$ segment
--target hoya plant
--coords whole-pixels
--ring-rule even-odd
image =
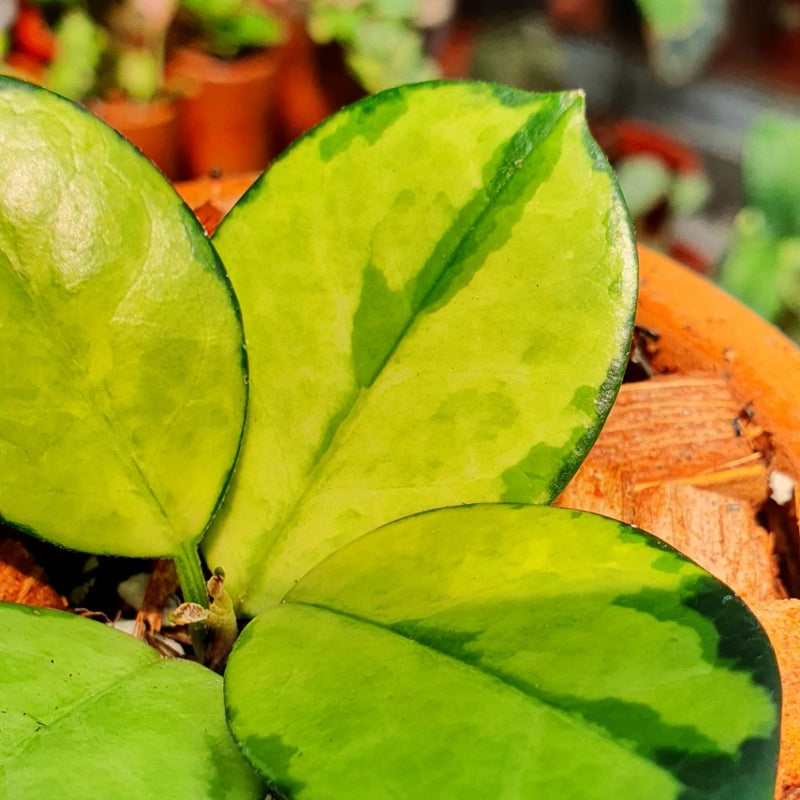
[[[229,597],[214,591],[214,604],[236,609],[242,628],[222,676],[203,666],[201,629],[195,659],[164,660],[146,645],[93,621],[55,611],[0,604],[0,796],[11,798],[280,798],[292,800],[398,797],[611,800],[771,799],[778,748],[779,682],[773,654],[758,623],[733,592],[652,536],[609,519],[549,507],[581,462],[601,428],[622,379],[636,299],[636,257],[630,226],[612,172],[588,134],[580,93],[534,95],[480,83],[437,83],[400,87],[345,109],[302,138],[257,181],[210,240],[161,175],[110,129],[67,101],[9,78],[0,82],[0,379],[0,517],[22,529],[83,552],[174,558],[186,600],[207,607],[206,568],[225,570]]]

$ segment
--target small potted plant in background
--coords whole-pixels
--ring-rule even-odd
[[[83,104],[118,130],[142,150],[170,178],[178,178],[175,128],[176,116],[171,100],[164,91],[163,68],[167,34],[175,11],[175,0],[26,0],[20,7],[11,29],[11,49],[5,60],[14,75],[39,83],[61,95]]]
[[[177,0],[96,0],[90,4],[94,17],[107,35],[106,46],[102,55],[92,96],[86,102],[87,107],[125,135],[158,165],[167,176],[173,179],[178,177],[177,116],[173,98],[166,92],[164,84],[164,68],[167,37],[177,6]]]
[[[281,44],[285,37],[285,24],[280,14],[257,0],[180,0],[175,27],[176,46],[171,54],[167,67],[169,85],[179,97],[179,138],[183,172],[191,177],[217,173],[229,174],[263,169],[274,152],[272,129],[275,84]]]
[[[13,3],[6,7],[6,17],[2,20],[7,27],[2,72],[43,85],[73,100],[81,100],[90,92],[96,80],[100,57],[106,45],[106,37],[91,17],[85,4],[80,0],[25,0],[18,4]]]
[[[345,63],[363,88],[370,94],[403,83],[413,83],[437,77],[439,73],[436,63],[426,52],[421,28],[417,19],[417,4],[412,0],[401,2],[388,2],[376,0],[355,3],[332,0],[314,0],[309,6],[308,29],[312,40],[321,45],[335,42],[341,47]]]
[[[631,0],[627,3],[613,3],[608,0],[549,0],[547,7],[549,19],[556,30],[595,36],[607,36],[611,31],[617,11],[625,12],[634,6],[638,12],[640,28],[651,67],[662,81],[673,84],[683,84],[692,78],[707,65],[727,31],[730,0],[684,0],[680,2],[664,2],[660,0]]]
[[[660,0],[636,0],[642,19],[643,32],[651,66],[660,79],[667,83],[678,85],[686,83],[706,67],[728,30],[731,0],[688,0],[684,2],[665,3]]]
[[[450,36],[456,10],[453,0],[429,0],[422,2],[407,0],[309,0],[303,17],[293,27],[290,45],[291,58],[287,58],[279,90],[282,123],[287,141],[293,140],[339,108],[366,95],[399,85],[443,77],[464,77],[464,57],[456,48],[470,49],[468,32],[458,43]]]

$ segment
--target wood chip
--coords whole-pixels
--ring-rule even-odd
[[[646,381],[624,385],[597,441],[581,469],[590,470],[615,465],[634,480],[634,491],[652,487],[664,482],[687,482],[759,504],[768,497],[768,471],[764,459],[747,435],[748,423],[725,381],[718,377],[705,375],[662,375]]]
[[[785,592],[780,584],[771,535],[755,522],[754,511],[748,503],[682,483],[669,483],[638,493],[631,523],[654,534],[682,552],[732,589],[747,602],[785,597]]]
[[[164,610],[170,597],[178,590],[179,583],[174,563],[171,559],[158,559],[154,561],[141,609],[137,613],[136,619],[135,636],[142,639],[151,634],[156,634],[160,632]]]
[[[780,671],[783,696],[781,739],[781,751],[775,800],[800,800],[800,599],[787,599],[752,603],[750,607],[763,626],[775,651]]]
[[[613,463],[603,464],[598,458],[584,464],[553,505],[599,514],[632,524],[635,503],[634,490],[634,477],[628,464]]]
[[[61,609],[66,609],[68,601],[52,588],[44,572],[24,546],[11,536],[0,535],[0,601]]]
[[[219,225],[227,212],[224,208],[221,208],[211,202],[207,202],[193,210],[196,216],[203,227],[207,235],[211,235]]]
[[[603,514],[647,530],[680,550],[728,585],[746,600],[776,599],[787,596],[778,578],[773,537],[756,522],[756,508],[766,502],[769,494],[767,461],[744,432],[749,424],[723,379],[706,375],[663,375],[646,381],[624,385],[594,448],[558,500],[557,505]]]

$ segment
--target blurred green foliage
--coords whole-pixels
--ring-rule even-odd
[[[782,328],[795,339],[800,341],[800,183],[800,119],[769,114],[762,116],[756,121],[745,140],[742,159],[743,185],[746,205],[736,218],[732,245],[720,268],[718,279],[721,286],[766,318]]]
[[[109,37],[103,29],[93,21],[85,9],[79,8],[70,8],[59,18],[54,31],[57,44],[54,58],[47,71],[46,86],[55,92],[71,99],[80,100],[91,93],[96,83],[101,59],[109,44]]]
[[[72,100],[81,101],[87,98],[121,94],[137,101],[149,101],[165,90],[164,71],[168,34],[179,27],[182,38],[214,55],[225,58],[236,56],[244,50],[272,46],[285,39],[285,27],[282,21],[259,0],[81,0],[31,0],[29,6],[14,10],[9,23],[13,27],[24,13],[35,16],[35,34],[41,41],[34,42],[35,52],[26,54],[39,62],[40,74],[29,74],[8,64],[0,64],[0,70],[23,78],[40,80],[46,87]],[[0,59],[7,56],[0,40]],[[15,46],[20,47],[19,36]]]
[[[415,24],[416,1],[412,0],[363,0],[352,3],[338,3],[331,0],[313,0],[309,8],[308,29],[311,38],[318,44],[338,43],[342,48],[347,66],[361,85],[370,93],[402,84],[420,82],[438,77],[438,70],[434,62],[425,52],[422,33]]]
[[[689,80],[704,66],[726,28],[731,0],[636,0],[637,4],[648,29],[647,43],[651,65],[656,74],[667,83],[682,84]]]
[[[207,51],[221,58],[230,58],[239,55],[243,50],[273,46],[283,41],[286,34],[285,27],[280,19],[258,0],[179,0],[179,13]]]

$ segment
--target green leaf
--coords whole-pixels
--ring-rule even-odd
[[[194,663],[175,659],[167,660],[133,638],[92,621],[64,613],[0,603],[0,795],[7,800],[22,800],[50,796],[65,800],[112,798],[119,800],[168,797],[172,800],[255,800],[265,795],[261,783],[241,756],[225,725],[221,677]]]
[[[231,591],[251,614],[279,599],[306,571],[343,544],[384,523],[429,508],[480,501],[547,502],[559,493],[591,446],[615,396],[625,363],[636,296],[636,257],[631,231],[611,170],[588,135],[581,94],[534,95],[481,83],[440,83],[404,87],[368,99],[339,113],[294,145],[228,215],[213,239],[236,287],[246,322],[251,382],[251,411],[243,454],[226,503],[206,542],[208,564],[224,566]]]
[[[748,204],[754,206],[762,212],[771,231],[777,237],[800,235],[800,192],[794,179],[800,169],[800,120],[774,115],[763,115],[756,120],[745,140],[743,155],[743,181]]]
[[[434,511],[394,523],[340,550],[303,579],[286,600],[250,622],[233,651],[225,678],[225,697],[233,736],[269,784],[292,800],[415,796],[441,800],[470,798],[560,800],[772,800],[777,759],[780,681],[773,653],[757,621],[729,589],[653,537],[606,518],[546,507],[486,505]]]
[[[92,115],[55,95],[11,79],[0,79],[0,322],[4,351],[0,364],[0,473],[0,517],[44,537],[79,550],[137,556],[174,555],[201,535],[226,484],[240,441],[246,396],[242,331],[234,296],[220,263],[197,222],[162,176],[140,153]]]

